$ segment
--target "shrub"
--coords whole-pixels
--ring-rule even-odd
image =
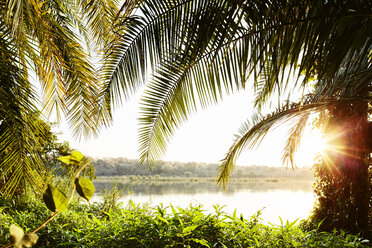
[[[185,209],[160,206],[153,208],[137,205],[132,202],[126,207],[107,208],[103,203],[84,204],[74,201],[68,210],[62,213],[46,227],[38,232],[39,236],[37,247],[152,247],[299,247],[369,247],[366,241],[356,236],[347,234],[343,232],[320,232],[316,229],[305,231],[294,223],[283,223],[279,226],[265,225],[260,223],[259,213],[247,220],[235,213],[229,215],[224,212],[222,207],[216,206],[213,214],[205,214],[201,206],[191,206]],[[17,201],[9,199],[1,199],[0,204],[0,245],[7,243],[9,238],[8,228],[11,223],[17,223],[23,227],[33,228],[40,224],[48,214],[44,205],[40,200],[29,199]]]

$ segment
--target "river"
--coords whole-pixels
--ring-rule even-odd
[[[97,194],[93,200],[98,201],[105,188],[109,189],[114,187],[115,183],[123,193],[121,200],[125,206],[131,200],[136,204],[145,204],[151,207],[161,204],[168,206],[171,204],[175,207],[187,208],[191,205],[202,205],[208,214],[213,212],[216,205],[223,206],[223,211],[229,214],[233,213],[235,209],[239,217],[241,213],[244,218],[248,218],[261,210],[260,217],[264,223],[280,224],[280,217],[284,221],[293,221],[297,219],[306,219],[310,213],[315,200],[313,193],[311,181],[284,181],[279,179],[230,182],[225,192],[217,186],[214,181],[193,180],[187,181],[149,181],[143,180],[131,181],[124,179],[99,178],[95,183]]]

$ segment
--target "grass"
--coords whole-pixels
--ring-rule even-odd
[[[235,214],[229,215],[224,212],[222,206],[215,206],[214,214],[206,214],[201,206],[191,206],[185,209],[159,206],[153,208],[137,205],[132,202],[127,206],[123,206],[111,200],[109,193],[102,203],[95,203],[90,205],[74,202],[68,210],[62,213],[45,228],[38,231],[39,239],[37,247],[185,247],[369,247],[366,240],[353,235],[349,235],[341,231],[337,232],[321,232],[316,229],[310,230],[305,230],[295,222],[291,223],[283,223],[277,226],[271,225],[265,225],[260,222],[260,212],[247,219]],[[27,231],[32,229],[44,221],[48,217],[49,212],[40,200],[28,199],[19,200],[9,199],[0,199],[0,245],[4,245],[9,242],[8,228],[11,224],[16,223]]]

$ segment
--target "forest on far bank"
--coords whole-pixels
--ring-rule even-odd
[[[214,163],[194,162],[179,162],[159,161],[155,166],[147,164],[139,164],[137,160],[125,158],[102,158],[94,161],[93,164],[96,171],[96,176],[128,176],[132,175],[151,176],[158,175],[162,177],[213,177],[217,178],[219,170],[219,165]],[[232,178],[291,178],[305,180],[313,180],[313,172],[310,167],[296,168],[293,170],[284,166],[277,167],[257,165],[251,166],[236,166],[231,175]]]

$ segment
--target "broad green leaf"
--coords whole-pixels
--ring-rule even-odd
[[[76,179],[75,183],[76,185],[76,189],[79,195],[89,201],[93,195],[95,191],[95,188],[92,182],[87,178],[78,178],[80,179]]]
[[[54,212],[58,211],[61,212],[66,210],[68,206],[68,201],[64,193],[62,192],[57,188],[49,184],[47,189],[43,195],[43,199],[48,209]]]
[[[82,153],[78,151],[72,151],[71,153],[71,157],[77,161],[82,161],[82,160],[84,157]]]
[[[64,163],[68,164],[72,163],[71,162],[70,156],[62,156],[57,159]]]
[[[62,162],[68,164],[80,164],[82,161],[84,157],[82,153],[78,151],[72,151],[70,155],[66,156],[62,156],[57,159],[61,161]]]

